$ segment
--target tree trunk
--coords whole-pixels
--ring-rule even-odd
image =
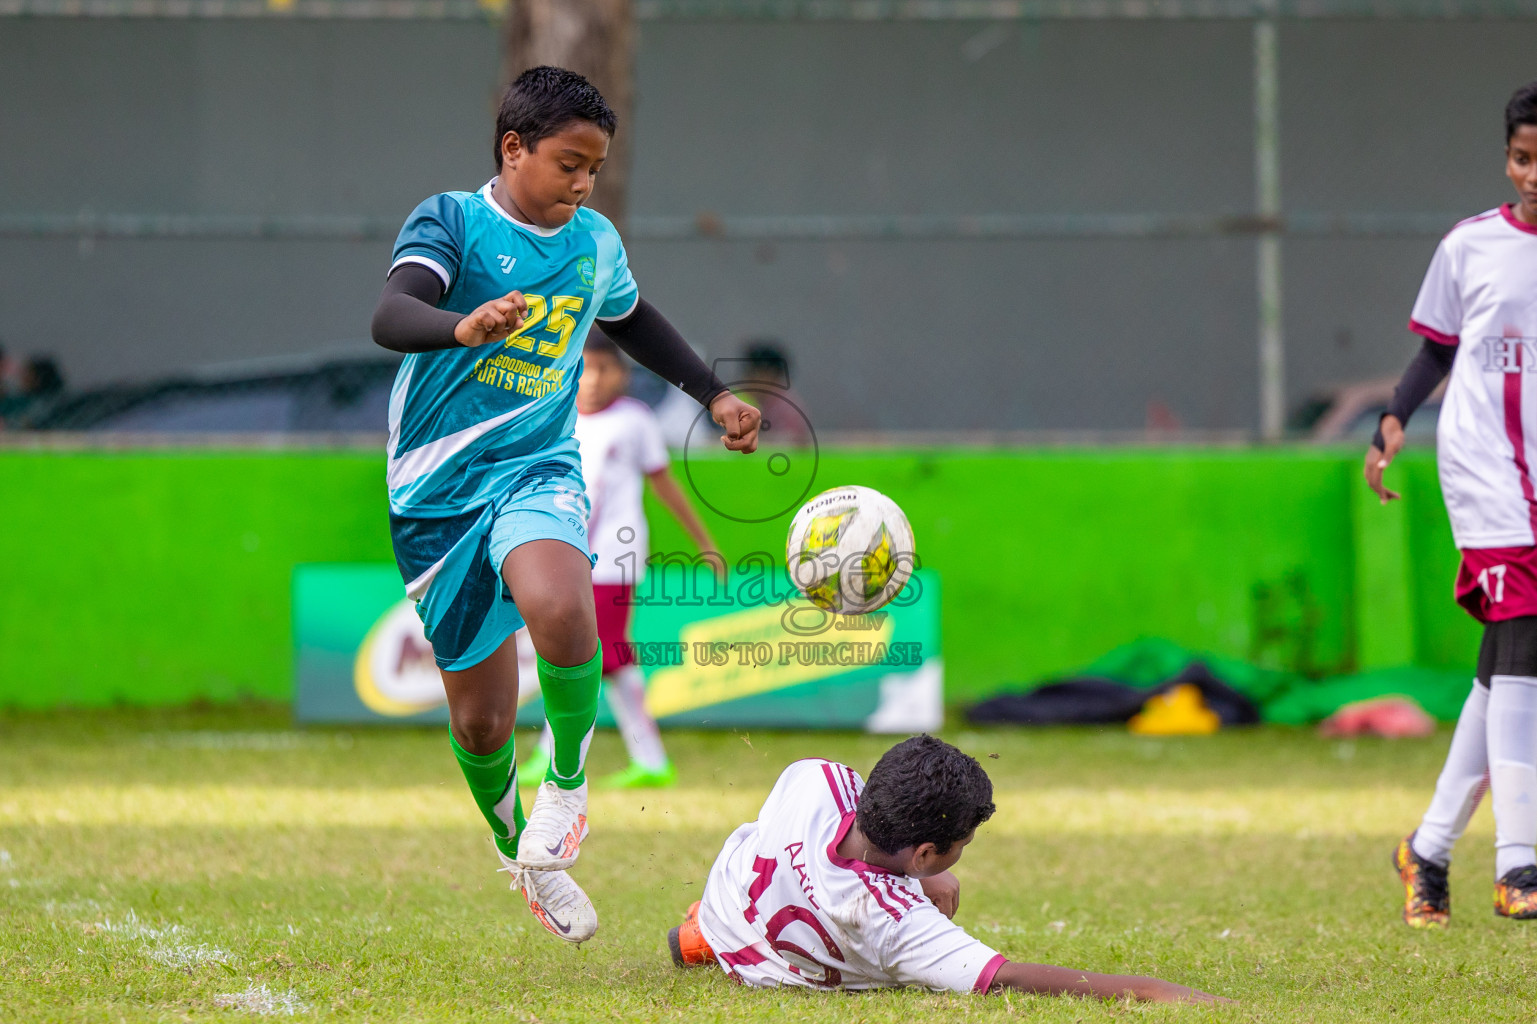
[[[525,69],[543,64],[564,67],[584,75],[598,88],[618,117],[618,127],[589,205],[606,215],[623,231],[627,205],[627,184],[632,122],[634,24],[630,0],[509,0],[505,29],[504,80],[509,82]]]

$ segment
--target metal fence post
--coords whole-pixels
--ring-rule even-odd
[[[1255,168],[1257,210],[1261,223],[1257,245],[1258,348],[1260,425],[1261,436],[1268,441],[1280,440],[1284,430],[1285,409],[1284,372],[1284,342],[1282,320],[1282,275],[1277,22],[1268,17],[1255,20],[1253,31],[1254,58]]]

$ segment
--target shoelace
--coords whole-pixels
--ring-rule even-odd
[[[564,790],[553,782],[547,780],[541,784],[535,801],[553,796],[557,805],[563,811],[567,810],[567,803],[566,794],[577,792]]]
[[[532,887],[536,876],[552,874],[548,872],[538,872],[514,861],[504,863],[503,867],[497,869],[498,873],[505,871],[511,875],[512,887],[522,891],[527,895],[531,890],[536,894],[536,898],[546,909],[561,912],[575,909],[576,897],[570,886],[555,886],[540,890]]]
[[[563,821],[568,817],[575,819],[565,797],[566,792],[552,782],[546,781],[538,789],[534,806],[538,808],[542,801],[559,809],[558,820]]]

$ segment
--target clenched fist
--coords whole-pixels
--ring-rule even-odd
[[[480,306],[462,319],[454,328],[455,339],[463,346],[473,348],[489,343],[502,341],[521,327],[529,306],[521,292],[513,291],[500,298],[494,299]]]

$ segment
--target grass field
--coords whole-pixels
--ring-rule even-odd
[[[1530,1021],[1537,926],[1503,921],[1490,912],[1491,823],[1482,809],[1453,871],[1454,925],[1443,934],[1412,933],[1397,920],[1398,887],[1387,863],[1391,846],[1417,820],[1445,748],[1446,734],[1431,742],[1323,741],[1303,732],[1260,730],[1181,740],[1138,739],[1116,731],[950,732],[946,737],[982,758],[997,784],[999,812],[961,861],[961,923],[1013,958],[1158,975],[1230,996],[1241,1005],[1218,1009],[892,992],[863,995],[744,991],[714,971],[675,972],[665,952],[664,931],[695,896],[724,835],[754,813],[779,769],[795,757],[825,754],[866,770],[890,741],[857,735],[689,734],[668,737],[686,783],[664,794],[593,796],[593,833],[574,872],[597,903],[603,924],[596,939],[578,950],[547,937],[505,883],[440,731],[292,731],[279,708],[0,717],[0,1020],[239,1020],[264,1012],[318,1019],[385,1021],[747,1020],[830,1021],[992,1020],[1023,1016],[1042,1021]],[[619,766],[620,749],[612,734],[600,736],[591,759],[599,772]]]

